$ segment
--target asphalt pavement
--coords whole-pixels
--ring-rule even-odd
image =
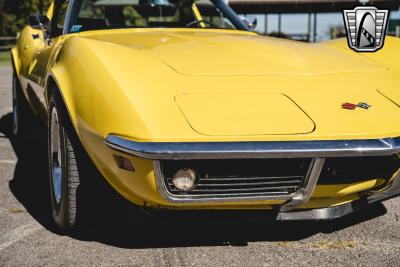
[[[76,233],[68,235],[60,235],[51,223],[47,172],[47,162],[45,148],[38,143],[39,147],[19,147],[11,135],[11,67],[0,67],[0,266],[107,266],[111,265],[130,266],[302,266],[400,266],[400,198],[390,200],[339,220],[328,222],[272,222],[258,214],[224,214],[214,213],[188,214],[154,217],[140,213],[132,208],[125,209],[120,216],[109,218],[103,222]],[[31,157],[22,157],[27,151]]]

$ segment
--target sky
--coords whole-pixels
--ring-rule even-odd
[[[332,26],[343,26],[343,20],[342,13],[321,13],[317,15],[317,40],[321,41],[329,39],[329,28]],[[282,14],[282,32],[292,34],[306,34],[308,26],[308,14]],[[268,32],[276,32],[278,29],[278,14],[268,14]],[[260,32],[265,32],[264,25],[265,15],[248,15],[247,18],[251,23],[256,16],[258,21],[256,30]],[[400,19],[400,10],[395,12],[391,12],[391,19]]]

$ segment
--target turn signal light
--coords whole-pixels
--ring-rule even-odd
[[[114,155],[114,157],[116,161],[118,167],[122,169],[134,172],[135,170],[134,166],[133,165],[130,160],[124,157],[118,155]]]

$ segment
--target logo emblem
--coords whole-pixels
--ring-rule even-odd
[[[360,102],[357,106],[357,107],[362,108],[367,110],[372,106],[364,102]]]
[[[357,7],[353,10],[344,10],[343,13],[346,29],[349,47],[358,52],[374,52],[383,47],[386,30],[389,11],[387,10],[379,10],[375,7],[369,6],[364,6],[360,7]]]
[[[355,110],[357,107],[360,108],[367,110],[371,107],[373,107],[367,103],[363,102],[359,102],[358,104],[348,103],[350,102],[346,102],[341,105],[342,109],[353,110]]]

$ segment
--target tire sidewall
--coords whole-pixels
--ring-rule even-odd
[[[52,216],[56,224],[60,229],[64,230],[68,227],[67,222],[66,204],[68,200],[67,199],[67,181],[68,177],[66,176],[67,172],[66,167],[66,159],[65,138],[66,140],[65,132],[62,115],[53,95],[50,98],[49,104],[48,137],[48,151],[50,191],[52,214]],[[53,126],[52,124],[51,115],[54,109],[57,113],[59,125],[59,136],[61,151],[61,170],[62,174],[61,185],[61,198],[60,203],[57,203],[55,196],[53,185],[52,169],[53,161],[52,163],[51,146],[51,130]]]

